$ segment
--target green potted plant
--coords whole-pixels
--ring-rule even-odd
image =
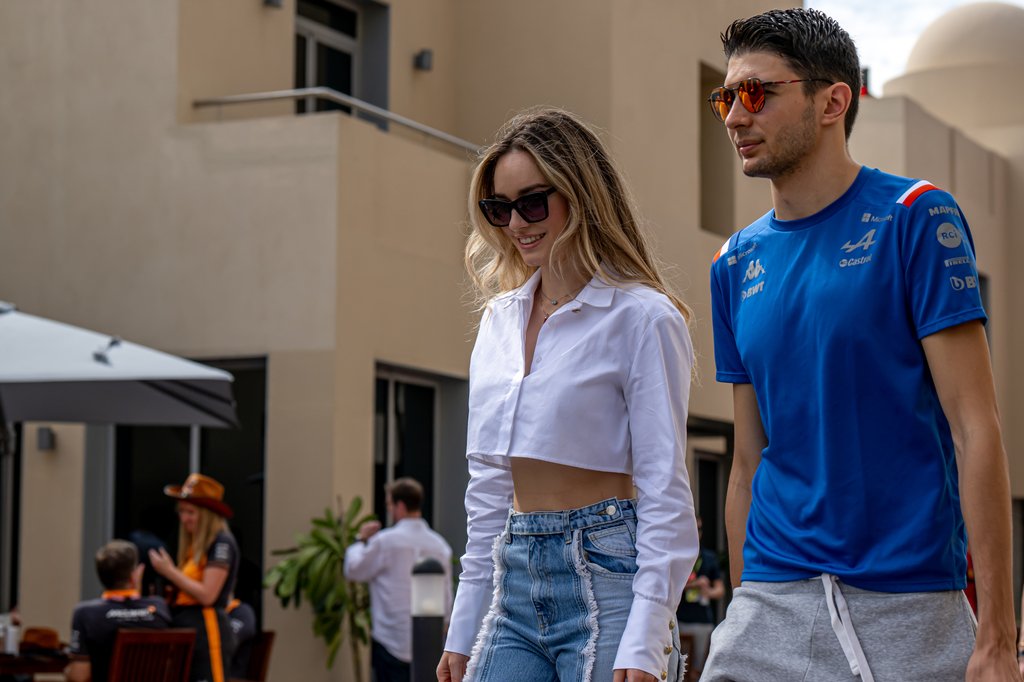
[[[354,542],[360,524],[375,518],[373,514],[360,515],[363,500],[357,496],[343,513],[335,515],[328,508],[322,517],[312,519],[312,529],[296,536],[296,546],[273,551],[272,555],[286,557],[270,569],[264,578],[264,586],[270,588],[284,607],[299,606],[303,597],[310,602],[314,615],[313,630],[315,635],[325,641],[328,647],[327,667],[332,668],[347,628],[356,682],[362,682],[361,646],[369,644],[370,623],[369,596],[366,584],[346,580],[343,571],[345,549]]]

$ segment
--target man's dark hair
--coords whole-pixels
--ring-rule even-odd
[[[820,11],[812,9],[794,8],[772,10],[756,16],[734,21],[721,36],[726,59],[751,52],[765,52],[777,54],[802,78],[820,78],[835,82],[844,82],[852,89],[852,98],[845,117],[845,136],[849,139],[858,110],[861,81],[860,64],[855,44],[847,32],[833,19]],[[826,86],[823,82],[803,82],[804,92],[809,96]]]
[[[129,587],[132,573],[138,563],[138,552],[135,544],[122,540],[112,540],[98,550],[95,557],[96,569],[101,583],[107,590]]]
[[[391,497],[392,503],[402,502],[405,506],[407,511],[415,513],[421,510],[424,494],[422,485],[417,481],[410,477],[403,477],[395,480],[389,487],[388,491]]]

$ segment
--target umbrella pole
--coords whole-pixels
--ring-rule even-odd
[[[2,401],[0,401],[0,613],[10,612],[12,598],[11,591],[11,576],[14,558],[13,554],[14,472],[15,433],[12,427],[7,421],[3,409]]]
[[[201,452],[200,429],[202,428],[197,425],[190,426],[190,441],[189,464],[190,473],[200,473],[200,456]]]

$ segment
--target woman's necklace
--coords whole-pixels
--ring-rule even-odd
[[[537,287],[542,297],[540,308],[543,315],[542,323],[547,321],[550,316],[557,310],[559,306],[576,298],[585,286],[585,285],[578,289],[557,297],[549,296],[541,287]],[[544,303],[549,303],[552,307],[551,311],[545,310]]]

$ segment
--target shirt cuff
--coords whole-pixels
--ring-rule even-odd
[[[656,602],[635,595],[631,609],[617,653],[613,669],[639,669],[653,675],[658,680],[666,679],[668,668],[668,660],[673,650],[673,631],[677,625],[674,611]]]
[[[469,656],[476,640],[480,627],[492,600],[493,592],[493,586],[464,582],[460,582],[456,593],[446,642],[444,650]]]

